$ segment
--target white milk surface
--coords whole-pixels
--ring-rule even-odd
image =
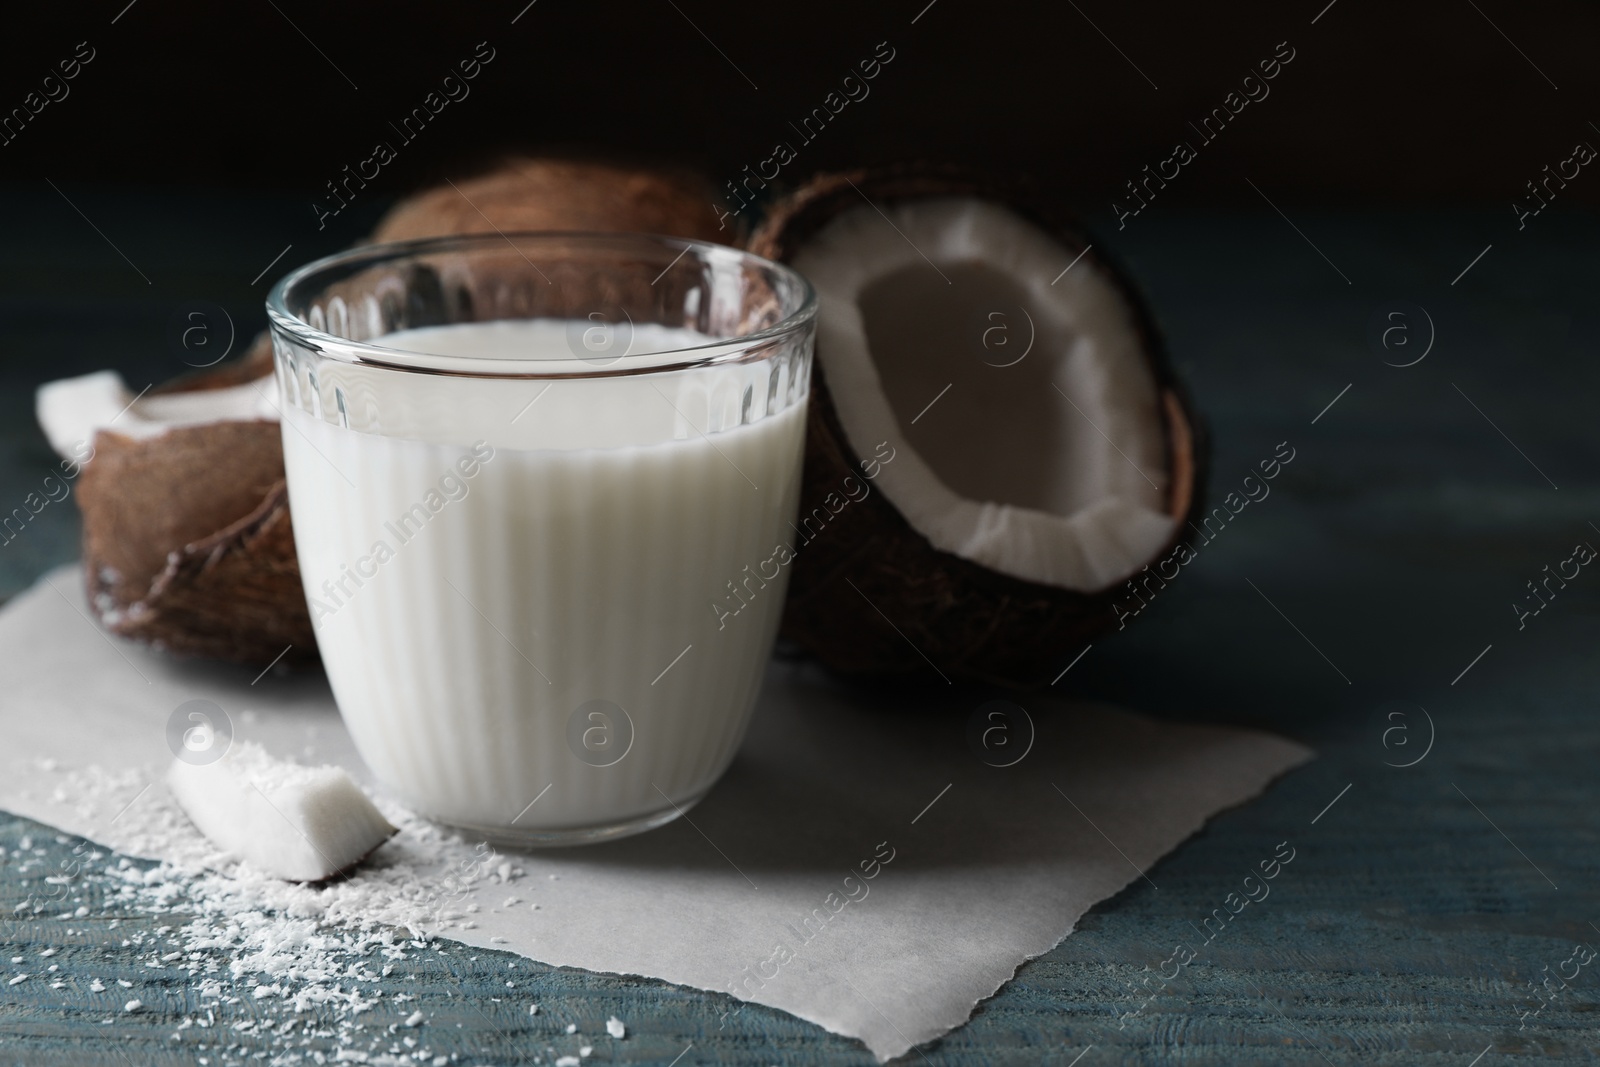
[[[342,714],[364,759],[377,777],[420,813],[462,825],[523,831],[582,830],[666,815],[697,800],[728,765],[743,735],[777,628],[788,575],[786,560],[800,482],[805,404],[752,418],[748,366],[571,382],[442,379],[428,374],[365,371],[323,363],[324,379],[346,373],[340,403],[367,404],[382,426],[406,426],[404,437],[347,429],[284,403],[283,440],[298,557],[326,669]],[[571,359],[565,322],[532,320],[430,328],[385,336],[385,347],[454,355]],[[640,326],[632,349],[662,351],[706,340],[687,331]]]

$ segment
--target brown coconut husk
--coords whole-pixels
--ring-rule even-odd
[[[316,657],[316,646],[300,582],[287,505],[278,423],[270,421],[236,421],[172,429],[157,438],[135,439],[105,430],[95,436],[93,459],[85,467],[76,493],[84,519],[85,576],[90,603],[111,632],[182,654],[264,664],[279,659],[290,663]]]
[[[718,220],[713,189],[705,180],[688,172],[573,159],[543,159],[518,156],[507,158],[485,172],[431,188],[399,203],[382,219],[370,239],[378,243],[448,235],[543,230],[655,233],[728,244],[739,236]]]
[[[933,678],[930,661],[946,676],[1026,689],[1046,683],[1090,641],[1116,624],[1112,603],[1128,597],[1122,581],[1088,594],[1031,582],[997,572],[935,547],[906,521],[881,491],[836,514],[826,534],[808,542],[793,564],[781,632],[835,671],[858,676]],[[869,201],[880,206],[927,197],[969,197],[997,201],[1057,238],[1073,254],[1092,243],[1073,220],[1044,211],[1031,198],[970,176],[935,169],[910,167],[882,172],[858,171],[818,176],[776,205],[747,243],[752,252],[787,262],[836,215]],[[1126,275],[1095,248],[1084,257],[1113,280],[1134,314],[1159,392],[1169,456],[1168,513],[1180,519],[1179,532],[1200,511],[1205,453],[1202,430],[1143,302]],[[809,512],[861,468],[831,401],[828,383],[819,363],[813,369],[800,513]],[[1148,563],[1164,558],[1182,538],[1181,532]]]
[[[83,516],[85,576],[91,605],[109,631],[180,654],[264,665],[281,657],[286,664],[316,657],[315,639],[295,556],[278,422],[235,421],[184,427],[139,440],[110,432],[99,433],[76,493]],[[709,185],[691,175],[607,163],[516,158],[481,173],[421,192],[391,209],[372,237],[375,242],[514,229],[640,231],[715,240],[719,233]],[[259,380],[273,372],[271,340],[263,333],[244,358],[175,379],[156,393],[224,388]]]

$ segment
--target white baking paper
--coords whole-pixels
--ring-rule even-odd
[[[1025,755],[1012,766],[989,766],[968,740],[969,720],[987,695],[858,689],[803,665],[773,662],[747,741],[728,774],[685,820],[622,842],[515,856],[542,907],[501,907],[505,886],[482,889],[474,929],[450,928],[448,936],[474,946],[513,951],[544,963],[649,977],[755,1000],[858,1039],[883,1060],[959,1026],[1025,962],[1055,947],[1089,908],[1133,881],[1219,811],[1242,802],[1312,754],[1299,744],[1250,730],[1162,722],[1116,709],[1039,696],[1018,699],[1037,729],[1030,747],[1014,714],[1008,750],[991,743],[990,763]],[[166,731],[174,709],[193,699],[215,701],[231,718],[235,736],[307,762],[335,762],[370,785],[319,671],[259,678],[240,668],[180,662],[107,636],[83,606],[81,574],[65,567],[0,611],[0,807],[136,855],[173,860],[205,853],[203,842],[150,833],[152,824],[174,825],[160,776],[171,760]],[[415,822],[375,856],[378,878],[386,851],[436,865],[440,885],[475,854],[470,843],[442,844]]]

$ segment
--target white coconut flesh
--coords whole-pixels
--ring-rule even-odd
[[[896,451],[874,482],[913,528],[941,550],[1025,581],[1085,592],[1103,590],[1148,564],[1171,539],[1178,521],[1168,514],[1169,459],[1158,390],[1132,311],[1104,270],[1012,212],[993,203],[967,198],[928,198],[879,207],[864,204],[833,219],[801,249],[792,264],[810,279],[820,296],[817,355],[850,447],[860,457],[873,457],[886,440]]]
[[[116,372],[107,370],[48,383],[36,392],[36,414],[52,448],[63,457],[71,456],[82,443],[92,441],[96,432],[105,428],[136,439],[158,436],[175,427],[203,425],[225,421],[278,420],[276,386],[269,376],[233,387],[170,393],[132,392]]]

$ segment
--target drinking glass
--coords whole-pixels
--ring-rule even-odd
[[[744,735],[776,633],[793,556],[816,299],[805,279],[785,267],[728,247],[665,237],[625,234],[518,233],[442,238],[360,248],[304,265],[281,280],[268,297],[288,490],[298,561],[325,668],[343,719],[374,777],[418,813],[507,845],[571,844],[609,839],[662,825],[694,805],[726,769]]]

